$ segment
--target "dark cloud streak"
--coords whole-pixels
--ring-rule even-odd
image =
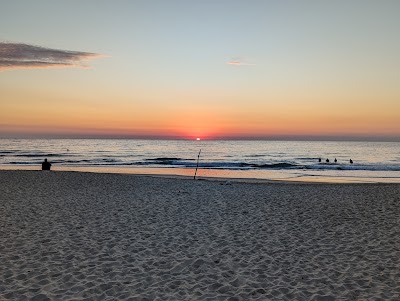
[[[82,62],[91,59],[101,57],[102,55],[94,53],[77,51],[73,51],[54,49],[19,43],[12,43],[0,42],[0,71],[21,68],[54,68],[77,67],[88,67]]]

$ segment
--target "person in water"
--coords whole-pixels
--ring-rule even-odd
[[[329,159],[326,159],[326,163],[329,163]]]
[[[353,164],[353,160],[351,158],[349,162],[351,163],[349,164]]]
[[[334,162],[337,163],[337,159],[335,157]]]
[[[320,159],[319,157],[318,162],[321,162],[321,158]]]
[[[50,164],[47,160],[47,157],[44,161],[43,163],[42,161],[42,170],[50,170],[51,168],[51,162]]]

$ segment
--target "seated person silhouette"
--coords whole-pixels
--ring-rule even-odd
[[[334,162],[337,163],[337,159],[335,157]]]
[[[51,166],[51,163],[48,162],[46,158],[43,163],[42,161],[42,170],[50,170]]]
[[[353,164],[353,160],[351,158],[349,162],[351,163],[349,164]]]
[[[326,163],[329,163],[329,159],[326,159]]]

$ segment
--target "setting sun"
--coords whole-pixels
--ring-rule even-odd
[[[118,299],[187,300],[315,299],[334,300],[400,300],[400,244],[391,239],[399,234],[400,151],[400,0],[381,0],[315,1],[310,0],[206,1],[100,1],[0,0],[0,197],[1,257],[6,259],[0,272],[0,300]]]

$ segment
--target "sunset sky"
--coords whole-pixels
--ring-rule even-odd
[[[400,140],[400,0],[276,1],[217,1],[165,0],[153,1],[94,1],[14,0],[0,2],[0,137],[161,137],[191,139],[197,137],[204,139],[231,138],[291,138],[366,138]]]

